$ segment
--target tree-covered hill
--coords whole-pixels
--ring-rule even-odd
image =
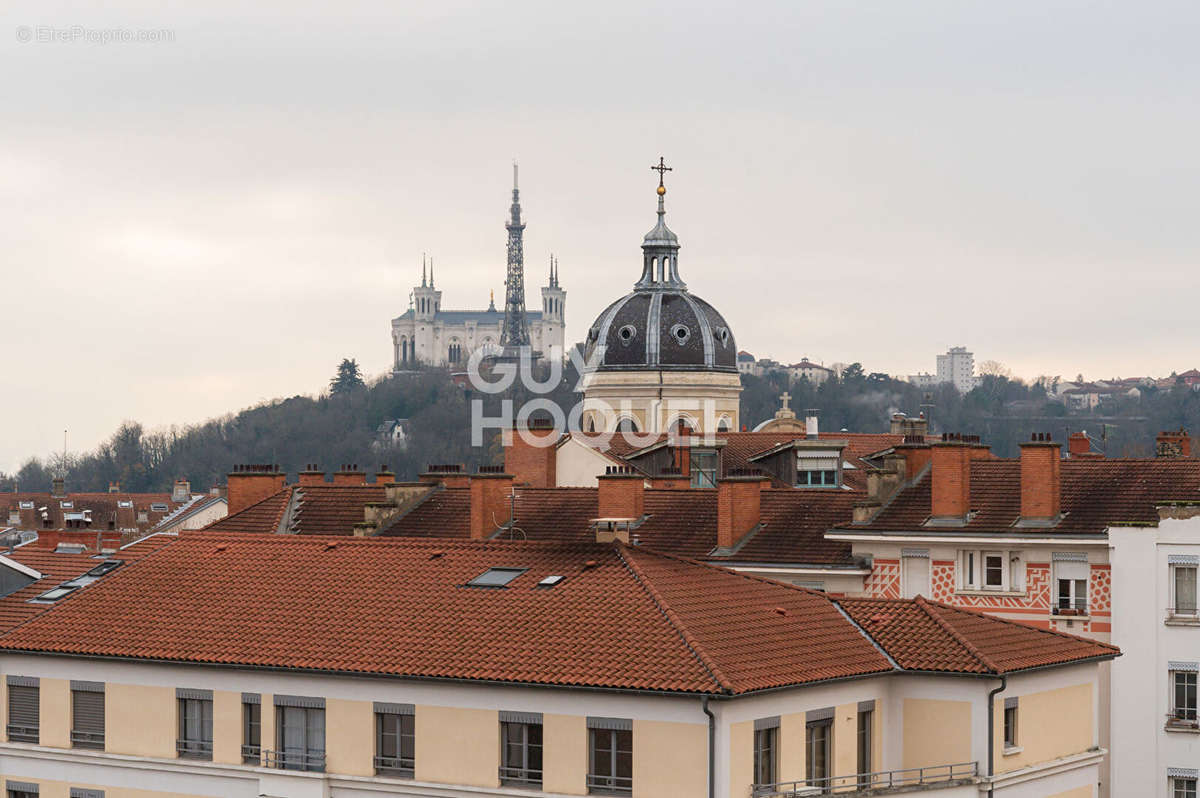
[[[73,491],[105,490],[112,481],[131,491],[167,491],[175,478],[189,479],[195,490],[222,483],[232,464],[248,462],[278,462],[291,476],[313,461],[329,472],[344,463],[356,463],[369,472],[386,463],[403,479],[413,479],[429,463],[462,463],[469,466],[500,461],[501,453],[490,435],[479,448],[471,446],[471,401],[480,399],[484,416],[499,417],[502,399],[512,399],[516,408],[533,395],[519,390],[502,396],[478,393],[455,384],[446,370],[430,369],[362,384],[353,361],[342,362],[327,394],[278,399],[195,425],[147,431],[137,422],[126,422],[97,450],[67,456],[67,485]],[[1169,389],[1147,388],[1140,399],[1129,398],[1103,405],[1088,416],[1068,415],[1063,405],[1046,397],[1045,389],[1001,376],[985,376],[980,387],[963,396],[948,384],[928,393],[883,374],[867,373],[855,363],[840,377],[815,386],[804,380],[786,386],[786,375],[743,376],[742,423],[750,428],[773,415],[785,388],[791,393],[791,407],[802,417],[809,408],[818,409],[822,431],[885,432],[891,413],[929,411],[934,432],[951,431],[979,434],[1001,456],[1016,456],[1018,443],[1035,431],[1048,431],[1064,441],[1068,431],[1086,430],[1110,456],[1151,456],[1157,431],[1185,427],[1200,432],[1200,394],[1182,385]],[[61,469],[62,454],[30,458],[15,475],[0,474],[0,490],[47,490],[53,472]],[[573,391],[578,375],[568,366],[560,383],[546,397],[567,411],[580,397]],[[380,440],[375,430],[387,419],[407,419],[407,446],[399,447]]]

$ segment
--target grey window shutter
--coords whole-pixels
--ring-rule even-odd
[[[40,706],[39,689],[35,687],[25,687],[9,686],[8,726],[13,727],[22,727],[35,730],[39,728]]]
[[[74,731],[103,735],[105,728],[105,716],[104,693],[77,691],[73,694],[74,712]]]

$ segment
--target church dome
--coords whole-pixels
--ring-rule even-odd
[[[737,347],[728,323],[712,305],[689,292],[678,272],[678,238],[665,224],[664,189],[660,180],[657,224],[643,239],[643,272],[633,291],[607,307],[589,329],[584,354],[590,365],[598,347],[604,347],[592,371],[670,370],[736,372]]]

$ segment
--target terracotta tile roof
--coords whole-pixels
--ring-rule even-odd
[[[29,545],[19,547],[10,553],[0,550],[1,555],[44,574],[42,578],[6,596],[0,597],[0,633],[7,631],[51,608],[52,604],[31,604],[29,601],[63,582],[82,575],[106,560],[119,560],[127,564],[136,561],[152,551],[177,540],[176,536],[161,536],[162,540],[149,539],[106,556],[86,554],[62,553]],[[76,591],[81,594],[92,587],[86,586]]]
[[[354,525],[365,520],[364,508],[367,504],[385,502],[386,491],[383,485],[366,485],[325,485],[295,486],[296,501],[294,511],[289,521],[289,530],[299,534],[324,534],[353,535]]]
[[[894,672],[892,665],[826,595],[652,552],[644,547],[242,535],[227,537],[191,534],[114,573],[1,637],[0,649],[420,677],[721,694],[737,694],[822,680]],[[908,658],[910,649],[953,650],[964,643],[1007,650],[1000,667],[1029,667],[1021,662],[1064,662],[1095,655],[1097,645],[1008,623],[1004,640],[989,642],[976,637],[996,634],[970,612],[938,624],[923,610],[895,601],[884,647]],[[472,588],[466,583],[493,566],[526,569],[504,588]],[[943,669],[982,673],[978,658],[946,654]],[[554,587],[537,586],[550,574],[566,577]]]
[[[851,518],[853,502],[860,496],[844,490],[766,490],[762,492],[761,515],[763,526],[734,555],[722,558],[709,557],[717,545],[717,491],[713,489],[674,490],[646,489],[645,498],[646,520],[633,531],[639,542],[658,551],[701,560],[852,566],[851,546],[846,542],[825,540],[824,534],[831,526]],[[598,515],[597,488],[517,488],[517,531],[510,536],[530,540],[584,543],[595,541],[591,523]],[[468,488],[440,489],[380,532],[380,536],[469,538],[470,499]],[[507,539],[511,534],[503,531],[496,538]]]
[[[365,521],[365,505],[386,501],[386,488],[382,485],[302,485],[292,484],[237,513],[218,520],[204,528],[208,531],[257,533],[264,534],[286,531],[297,534],[338,535],[353,535],[355,524]]]
[[[1049,529],[1021,530],[1013,527],[1020,516],[1020,462],[1014,459],[979,460],[971,464],[971,508],[978,513],[960,530],[984,533],[1027,533],[1037,535],[1052,533],[1102,533],[1110,524],[1156,524],[1158,520],[1157,505],[1174,501],[1200,501],[1200,460],[1167,458],[1137,459],[1077,458],[1061,461],[1061,506],[1064,516],[1061,523]],[[912,486],[898,493],[885,508],[867,524],[840,524],[845,529],[904,531],[920,529],[930,513],[931,477],[928,468]]]
[[[913,600],[893,599],[837,599],[838,604],[904,669],[989,674],[998,674],[1098,657],[1119,655],[1119,649],[1108,644],[1044,629],[928,600],[919,597]]]
[[[287,486],[236,513],[228,515],[206,526],[202,530],[218,532],[274,533],[278,530],[291,499],[291,486]]]

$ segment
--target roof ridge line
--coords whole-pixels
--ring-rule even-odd
[[[940,602],[928,602],[940,607],[976,617],[979,617],[1024,629],[1051,634],[1065,639],[1088,642],[1118,651],[1119,647],[1097,640],[1067,633],[1056,629],[1036,627],[1019,621],[992,615],[967,608],[954,606]]]
[[[395,535],[385,535],[384,532],[393,528],[403,519],[430,500],[434,496],[439,494],[449,489],[442,483],[438,482],[433,484],[432,488],[410,505],[400,511],[393,517],[389,519],[386,527],[377,528],[375,534],[368,537],[377,538],[403,538],[407,536]],[[415,537],[411,539],[422,539]]]
[[[615,547],[615,553],[654,603],[656,607],[680,637],[684,644],[706,671],[709,676],[721,691],[731,694],[735,692],[732,684],[720,669],[702,649],[699,643],[687,629],[686,626],[657,590],[644,575],[642,571],[631,558],[627,558],[624,544]]]
[[[946,621],[933,612],[929,602],[922,596],[918,594],[912,601],[916,605],[941,628],[946,632],[970,654],[983,664],[993,673],[1001,673],[1002,669]]]

